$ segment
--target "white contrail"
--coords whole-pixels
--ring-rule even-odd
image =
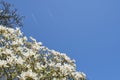
[[[35,15],[33,13],[31,14],[32,16],[33,21],[36,25],[38,22]]]

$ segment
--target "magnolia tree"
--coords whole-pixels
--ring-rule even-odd
[[[17,10],[11,10],[10,6],[11,6],[10,4],[3,1],[2,2],[1,0],[0,5],[2,5],[2,8],[0,8],[0,80],[86,80],[86,75],[82,72],[77,72],[76,69],[75,61],[70,59],[66,54],[58,52],[54,50],[51,50],[42,45],[41,42],[37,42],[35,38],[30,37],[29,41],[26,36],[24,36],[19,27],[15,29],[16,26],[22,27],[22,23],[21,21],[22,17],[17,14],[16,11]]]
[[[24,36],[20,29],[21,28],[16,28],[16,29],[5,27],[1,25],[0,28],[0,80],[37,80],[86,80],[86,75],[82,72],[77,72],[76,69],[75,61],[70,59],[66,54],[58,52],[54,50],[51,50],[42,45],[41,42],[38,42],[33,38],[31,36],[29,41],[26,36]]]

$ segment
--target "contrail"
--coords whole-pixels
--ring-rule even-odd
[[[34,23],[37,24],[38,22],[35,15],[33,14],[32,13],[32,18]]]

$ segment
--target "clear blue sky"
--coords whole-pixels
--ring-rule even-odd
[[[36,41],[41,41],[44,45],[51,49],[54,49],[58,51],[67,53],[67,55],[76,60],[77,68],[77,70],[85,72],[87,74],[88,80],[120,80],[120,0],[5,0],[12,3],[14,4],[14,5],[22,15],[27,16],[24,20],[24,26],[22,30],[26,36],[32,36],[38,40]]]

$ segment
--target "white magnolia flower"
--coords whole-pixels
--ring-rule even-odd
[[[35,40],[33,37],[30,37],[31,40],[35,42],[36,42],[36,38]]]
[[[7,67],[7,62],[4,60],[0,60],[0,68],[3,67]]]
[[[20,57],[19,56],[17,60],[16,58],[16,63],[18,64],[25,65],[22,63],[26,62]]]
[[[23,40],[27,41],[28,40],[26,36],[25,37],[24,35]]]
[[[19,77],[20,79],[21,80],[31,79],[30,80],[32,79],[33,80],[38,80],[37,75],[36,73],[32,72],[32,70],[28,70],[27,72],[22,72]]]
[[[10,54],[11,55],[12,54],[12,50],[8,49],[3,49],[5,50],[1,53],[8,55]]]

